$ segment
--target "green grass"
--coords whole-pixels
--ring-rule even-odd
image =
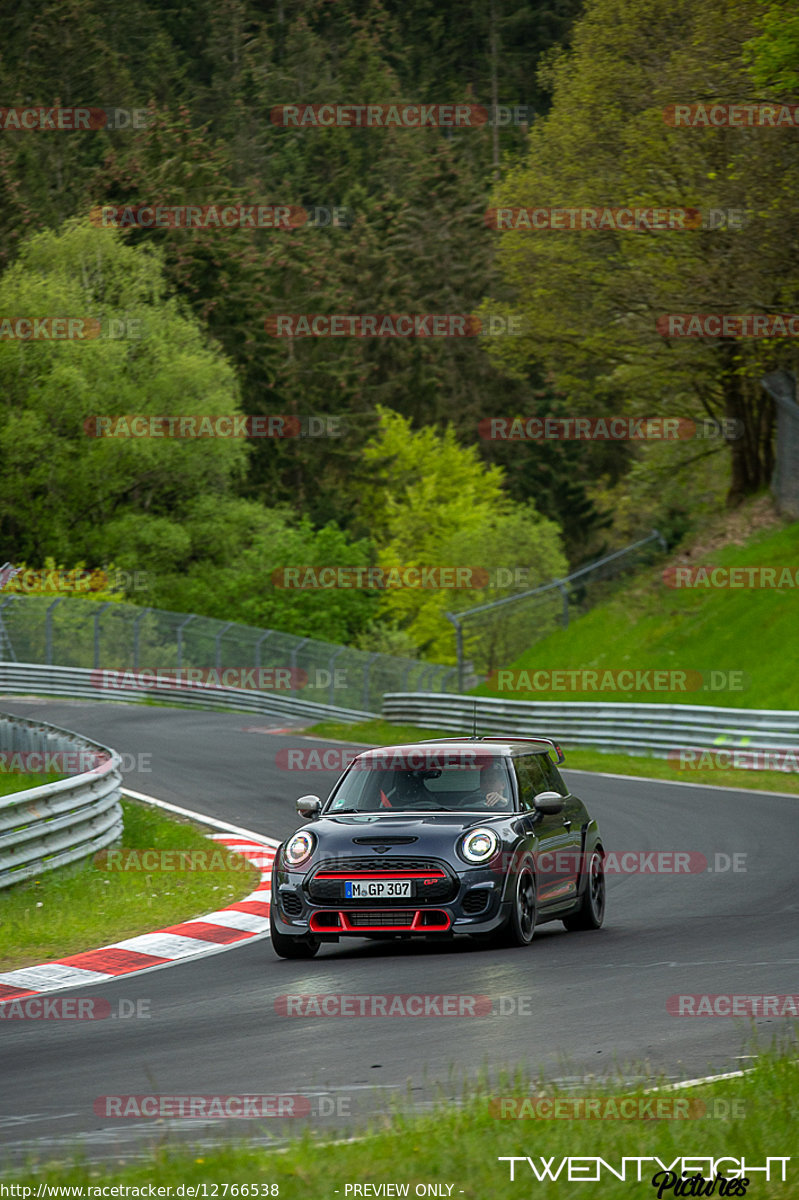
[[[444,1102],[420,1117],[399,1112],[356,1141],[320,1142],[318,1132],[293,1139],[285,1150],[270,1152],[238,1139],[213,1148],[192,1149],[163,1142],[144,1162],[118,1167],[84,1164],[76,1154],[70,1163],[13,1170],[8,1179],[76,1186],[97,1184],[139,1186],[150,1182],[162,1186],[214,1184],[276,1184],[281,1200],[319,1200],[337,1195],[344,1200],[346,1184],[403,1183],[413,1198],[417,1183],[453,1184],[451,1195],[469,1200],[571,1197],[580,1192],[572,1181],[536,1181],[528,1170],[510,1183],[508,1163],[498,1162],[498,1157],[530,1155],[540,1170],[540,1158],[554,1159],[553,1172],[563,1157],[598,1157],[617,1166],[622,1157],[657,1157],[666,1163],[688,1156],[745,1158],[750,1166],[763,1167],[768,1157],[789,1157],[786,1183],[752,1172],[750,1194],[761,1200],[797,1196],[795,1132],[799,1118],[797,1067],[788,1054],[762,1055],[750,1075],[664,1094],[669,1099],[705,1100],[706,1113],[725,1111],[735,1115],[661,1120],[557,1119],[502,1119],[492,1114],[491,1097],[555,1095],[554,1088],[513,1075],[469,1087],[458,1106]],[[610,1200],[638,1195],[656,1197],[650,1182],[655,1163],[638,1184],[635,1174],[622,1181],[606,1173],[589,1193]],[[578,1093],[586,1097],[643,1095],[638,1090],[587,1086]],[[268,1127],[281,1136],[287,1132],[273,1121]],[[225,1200],[221,1185],[216,1194]]]
[[[609,669],[647,668],[692,671],[742,671],[743,690],[630,692],[609,691],[497,690],[482,684],[474,695],[498,695],[512,699],[679,703],[751,708],[799,709],[799,589],[674,589],[662,583],[663,564],[640,573],[610,600],[538,642],[509,667],[514,670]],[[743,546],[728,545],[718,551],[689,559],[696,565],[799,567],[799,522],[769,533],[756,535]]]
[[[559,742],[566,756],[564,767],[593,772],[686,782],[704,786],[722,786],[799,794],[799,774],[783,772],[740,769],[677,769],[664,759],[647,756],[604,753],[592,748],[570,747],[567,740],[560,738]],[[430,738],[455,736],[454,732],[407,725],[394,725],[379,718],[351,725],[329,721],[319,723],[304,730],[304,734],[337,741],[363,743],[376,746],[413,742]],[[535,736],[535,729],[531,727],[530,736]],[[547,731],[541,730],[542,736],[548,736]]]
[[[73,954],[196,917],[233,903],[254,889],[260,876],[257,870],[238,856],[242,870],[172,870],[155,873],[100,869],[92,859],[43,873],[40,877],[0,890],[0,968],[3,972]],[[181,849],[213,851],[215,845],[194,825],[165,816],[159,810],[129,801],[123,801],[124,827],[120,846],[131,849]]]
[[[0,797],[7,796],[14,793],[56,782],[66,777],[62,774],[54,773],[30,773],[0,772]]]

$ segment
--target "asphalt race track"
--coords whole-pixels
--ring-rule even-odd
[[[601,932],[567,933],[559,923],[540,927],[529,949],[491,950],[466,939],[450,943],[380,943],[355,941],[323,946],[315,960],[295,963],[278,960],[266,939],[198,961],[120,979],[77,995],[149,1001],[150,1018],[91,1021],[6,1021],[0,1031],[3,1088],[0,1098],[0,1160],[55,1159],[79,1142],[94,1161],[137,1158],[168,1131],[202,1145],[220,1135],[220,1122],[116,1120],[96,1116],[92,1104],[101,1095],[303,1094],[311,1099],[311,1123],[321,1137],[355,1129],[363,1115],[388,1110],[398,1097],[421,1107],[438,1094],[457,1097],[463,1076],[520,1064],[577,1087],[585,1075],[661,1073],[676,1080],[740,1067],[755,1035],[766,1045],[791,1023],[781,1018],[675,1017],[667,1012],[667,997],[677,993],[794,993],[799,956],[796,847],[799,843],[799,798],[596,776],[566,770],[564,776],[597,817],[607,850],[691,850],[707,856],[745,854],[745,871],[609,876],[607,922]],[[73,729],[129,755],[149,754],[151,770],[126,774],[129,787],[280,839],[297,827],[293,799],[306,792],[325,794],[339,772],[292,773],[275,765],[278,748],[327,744],[288,733],[244,732],[245,727],[279,725],[266,717],[121,704],[2,698],[1,709]],[[500,1011],[488,1017],[367,1018],[287,1017],[276,1013],[275,999],[283,993],[490,994]],[[228,1121],[224,1129],[278,1143],[293,1122]]]

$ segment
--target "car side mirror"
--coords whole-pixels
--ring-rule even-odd
[[[553,791],[544,791],[534,796],[534,806],[536,811],[549,815],[557,814],[562,811],[565,805],[565,798],[557,792]]]
[[[308,819],[314,819],[319,816],[322,806],[322,802],[320,798],[314,795],[306,795],[296,800],[296,810],[299,815]]]

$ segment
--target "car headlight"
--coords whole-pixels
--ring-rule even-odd
[[[478,828],[472,830],[463,837],[459,848],[461,856],[469,863],[482,863],[492,858],[496,853],[499,847],[499,839],[496,833],[491,828]]]
[[[293,835],[286,843],[283,850],[283,856],[288,865],[295,867],[300,865],[310,857],[313,851],[315,843],[315,838],[313,833],[306,831],[302,831]]]

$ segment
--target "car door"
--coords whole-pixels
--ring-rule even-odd
[[[534,753],[520,756],[513,761],[518,784],[521,806],[524,812],[525,833],[535,838],[535,850],[538,904],[541,909],[567,902],[576,895],[581,841],[581,829],[568,802],[562,812],[551,814],[541,813],[535,809],[534,797],[541,792],[551,790],[566,794],[565,786],[553,786],[553,776],[546,770],[545,755]]]

